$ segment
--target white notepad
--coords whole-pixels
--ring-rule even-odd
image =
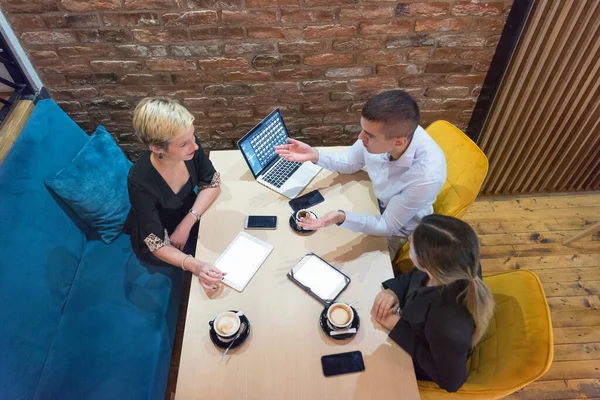
[[[227,285],[238,291],[242,291],[256,272],[266,259],[273,249],[273,246],[252,236],[242,230],[235,238],[217,260],[214,265],[223,272],[227,273],[223,281]]]

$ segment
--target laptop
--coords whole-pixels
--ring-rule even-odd
[[[287,143],[288,133],[279,109],[276,109],[265,118],[237,142],[237,146],[241,151],[255,179],[261,184],[291,199],[295,198],[310,182],[322,168],[311,162],[300,163],[287,161],[275,153],[275,146]]]

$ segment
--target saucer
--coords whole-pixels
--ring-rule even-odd
[[[214,320],[209,322],[210,329],[209,334],[211,340],[216,347],[223,349],[227,349],[231,344],[230,351],[242,345],[248,337],[250,333],[250,324],[248,319],[245,314],[240,316],[240,332],[236,333],[233,337],[239,334],[239,335],[232,343],[231,340],[225,340],[220,338],[217,334],[213,326]],[[227,310],[235,313],[239,311],[233,310]]]
[[[289,220],[289,224],[292,229],[298,234],[303,235],[309,235],[315,232],[317,231],[315,230],[306,230],[298,228],[296,224],[296,220],[295,220],[294,216],[290,216]],[[310,212],[315,219],[317,218],[316,214],[314,212],[310,211]]]
[[[336,340],[344,340],[349,339],[355,336],[358,332],[360,325],[360,319],[358,314],[355,308],[351,307],[354,313],[354,317],[353,321],[350,326],[342,329],[348,329],[355,328],[357,332],[337,335],[330,335],[330,331],[337,330],[330,323],[327,318],[327,313],[328,307],[323,309],[323,310],[320,316],[319,324],[324,333],[330,338]]]

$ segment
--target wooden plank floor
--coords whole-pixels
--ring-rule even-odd
[[[509,397],[511,399],[563,399],[600,398],[600,234],[590,235],[568,246],[562,246],[561,242],[588,226],[600,220],[600,193],[596,194],[550,195],[531,197],[509,197],[482,198],[473,205],[464,219],[476,229],[482,244],[482,264],[484,276],[508,270],[530,269],[538,275],[543,284],[551,311],[554,329],[555,353],[553,365],[545,376]],[[187,299],[184,295],[174,348],[166,399],[170,399],[175,389]]]
[[[482,265],[484,276],[508,270],[527,269],[534,271],[542,282],[550,307],[554,331],[555,351],[554,362],[545,376],[507,398],[513,399],[565,399],[600,398],[600,234],[590,235],[568,246],[561,245],[562,241],[600,220],[600,194],[556,195],[530,197],[507,197],[482,198],[475,203],[464,219],[476,229],[482,245]]]

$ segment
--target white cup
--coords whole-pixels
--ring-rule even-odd
[[[354,317],[354,313],[352,309],[348,304],[344,303],[333,303],[328,309],[327,314],[327,318],[330,323],[336,328],[340,329],[345,328],[351,325],[353,321]]]
[[[296,223],[297,229],[298,227],[301,231],[302,230],[304,229],[297,224],[300,222],[300,214],[306,215],[304,213],[308,214],[309,218],[312,218],[317,219],[316,214],[313,213],[313,212],[306,209],[302,209],[297,211],[294,217]],[[303,217],[306,218],[308,217]]]
[[[229,311],[220,314],[215,318],[213,323],[213,327],[215,331],[220,338],[227,339],[237,334],[240,328],[241,324],[240,318],[236,313]]]

